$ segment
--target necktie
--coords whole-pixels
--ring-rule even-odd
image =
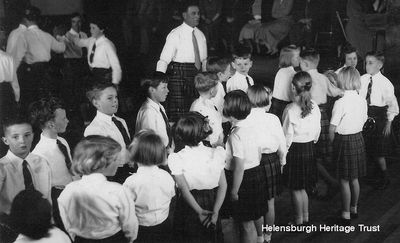
[[[218,111],[218,109],[214,104],[214,107],[215,111]]]
[[[129,146],[130,142],[130,139],[128,134],[125,128],[122,123],[123,122],[121,122],[114,117],[112,117],[112,120],[117,127],[120,132],[122,135],[126,146]]]
[[[58,147],[64,156],[65,158],[65,162],[68,169],[72,168],[71,167],[71,162],[69,154],[67,148],[61,141],[57,139],[57,143]]]
[[[28,168],[28,164],[26,160],[23,160],[23,173],[25,188],[27,190],[33,190],[35,189],[33,183],[32,176]]]
[[[246,76],[246,79],[248,87],[252,86],[251,85],[250,82],[249,77]]]
[[[166,126],[166,130],[168,138],[168,147],[170,147],[172,143],[171,130],[170,123],[169,125],[168,119],[166,115],[160,106],[160,111],[164,120]]]
[[[192,39],[194,50],[195,62],[195,66],[199,71],[201,67],[201,62],[200,57],[198,43],[195,35],[195,31],[193,29],[192,34]]]
[[[367,104],[370,105],[371,101],[370,97],[371,95],[373,81],[372,79],[372,75],[370,78],[370,81],[368,85],[367,94],[366,96]]]
[[[91,51],[89,58],[90,63],[94,62],[93,61],[96,48],[96,43],[94,43],[94,44]]]

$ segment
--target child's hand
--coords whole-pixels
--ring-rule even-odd
[[[387,121],[384,129],[383,130],[383,134],[386,138],[387,137],[390,135],[391,131],[391,127],[392,121]]]
[[[208,216],[211,214],[212,214],[212,212],[208,210],[201,209],[201,210],[198,215],[200,221],[203,226],[207,226],[209,223],[211,219],[212,218]]]
[[[213,212],[211,216],[210,226],[212,224],[216,225],[218,218],[219,213],[217,212]],[[207,227],[209,227],[208,225]]]
[[[232,192],[231,191],[230,196],[231,201],[238,201],[239,197],[238,198],[238,193]]]

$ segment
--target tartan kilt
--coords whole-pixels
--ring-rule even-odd
[[[337,164],[337,172],[339,178],[347,180],[351,180],[359,178],[365,176],[367,171],[366,164],[366,157],[364,141],[362,134],[360,133],[345,135],[335,134],[335,138],[333,143],[334,151],[334,160]]]
[[[185,200],[181,194],[178,198],[174,215],[174,242],[223,242],[222,231],[222,227],[220,218],[218,219],[217,224],[214,230],[208,229],[204,227],[201,223],[197,213],[193,210]],[[201,208],[206,210],[213,211],[214,204],[217,196],[218,187],[208,190],[192,190],[190,191],[194,198]]]
[[[169,77],[168,87],[169,91],[166,101],[166,109],[169,120],[175,122],[184,114],[189,111],[190,107],[193,102],[198,96],[198,94],[194,86],[194,78],[197,74],[199,72],[196,68],[193,63],[178,63],[174,62],[169,65],[167,73]]]
[[[374,157],[384,157],[390,154],[391,149],[392,145],[390,138],[390,136],[386,137],[383,135],[383,131],[386,125],[387,119],[387,106],[384,107],[370,106],[368,108],[368,117],[375,119],[375,129],[371,132],[363,133],[365,141],[366,151],[367,155]]]
[[[291,103],[291,102],[286,101],[282,100],[272,97],[270,111],[269,109],[269,113],[275,114],[280,120],[282,123],[282,119],[283,113],[287,105]]]
[[[287,163],[284,167],[284,178],[289,189],[294,190],[311,190],[316,184],[318,177],[315,158],[314,153],[314,145],[312,141],[307,143],[292,143],[289,149],[287,156]]]
[[[268,210],[267,194],[266,189],[266,175],[265,171],[264,166],[258,166],[244,171],[242,183],[241,183],[238,194],[238,201],[231,202],[230,197],[230,192],[232,187],[233,179],[233,171],[225,170],[226,177],[228,185],[227,193],[226,195],[224,204],[225,210],[229,210],[232,217],[240,222],[255,220],[265,215]]]
[[[262,158],[260,162],[260,165],[264,167],[266,176],[266,182],[267,200],[269,200],[277,196],[282,192],[281,169],[281,165],[277,153],[272,153],[270,154],[262,154]]]
[[[329,142],[329,129],[330,123],[329,118],[327,112],[327,107],[329,107],[325,104],[319,105],[319,106],[321,114],[321,132],[318,140],[315,147],[316,149],[316,155],[315,153],[316,158],[322,159],[325,160],[327,156],[331,155],[332,153],[332,147]]]
[[[75,239],[74,243],[127,243],[129,242],[127,238],[125,236],[122,230],[109,237],[101,239],[89,239],[83,238],[79,236],[76,236]]]

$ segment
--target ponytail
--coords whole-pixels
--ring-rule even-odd
[[[295,87],[296,93],[299,97],[299,104],[301,108],[301,117],[303,118],[309,115],[310,114],[312,109],[313,109],[313,105],[311,101],[311,92],[310,92],[312,85],[312,80],[310,75],[306,72],[301,71],[295,74],[293,78],[292,83]]]

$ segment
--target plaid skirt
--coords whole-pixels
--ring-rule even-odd
[[[232,187],[233,179],[233,171],[225,170],[226,177],[228,185],[227,193],[225,199],[224,204],[225,210],[229,210],[232,217],[240,222],[255,220],[265,215],[268,210],[268,204],[266,188],[267,188],[266,181],[266,175],[264,166],[258,166],[244,171],[242,183],[241,183],[238,194],[238,200],[233,202],[230,199],[230,192]]]
[[[369,156],[376,157],[384,157],[390,154],[390,149],[391,151],[392,144],[390,140],[390,136],[386,137],[383,135],[383,131],[386,125],[387,119],[387,107],[368,106],[368,117],[374,119],[375,125],[373,131],[367,133],[363,131],[364,138],[365,140],[366,152]]]
[[[292,143],[289,149],[287,156],[287,163],[284,167],[284,178],[289,189],[294,190],[311,190],[316,184],[318,177],[315,158],[314,153],[314,145],[312,141],[307,143]]]
[[[327,112],[327,107],[329,107],[325,104],[320,104],[319,107],[321,114],[321,132],[317,143],[316,144],[316,153],[315,157],[320,159],[325,160],[327,156],[331,155],[332,151],[332,147],[329,142],[329,129],[330,123],[329,118]]]
[[[174,215],[174,242],[223,242],[221,221],[219,218],[214,230],[205,228],[201,223],[197,213],[193,210],[185,200],[181,194],[178,198]],[[213,211],[215,201],[217,194],[218,187],[208,190],[192,190],[190,191],[194,198],[201,208],[206,210]]]
[[[291,103],[291,102],[281,100],[273,97],[271,101],[271,106],[269,112],[270,113],[275,114],[280,120],[282,123],[282,119],[283,113],[287,105]]]
[[[361,132],[355,134],[345,135],[335,134],[335,138],[333,143],[334,151],[334,160],[337,164],[337,173],[339,178],[347,180],[351,180],[356,179],[362,177],[366,175],[366,156],[363,136],[362,136]]]
[[[128,239],[125,236],[122,230],[112,236],[102,239],[89,239],[83,238],[79,236],[76,236],[75,239],[74,243],[126,243],[124,242],[128,243]]]
[[[166,109],[169,120],[175,122],[184,114],[189,111],[190,107],[193,102],[198,96],[198,94],[194,86],[194,78],[197,74],[199,72],[196,68],[193,63],[178,63],[174,62],[169,65],[167,73],[169,77],[168,87],[169,91],[166,101]]]
[[[138,236],[136,240],[135,239],[135,243],[162,243],[167,242],[165,243],[173,242],[171,241],[172,231],[172,225],[171,220],[169,217],[161,223],[157,225],[151,226],[143,226],[139,225]]]
[[[281,173],[281,165],[277,153],[272,153],[270,154],[262,154],[262,158],[260,164],[260,165],[264,167],[266,175],[267,187],[266,186],[267,195],[267,199],[269,200],[277,196],[282,192]]]

